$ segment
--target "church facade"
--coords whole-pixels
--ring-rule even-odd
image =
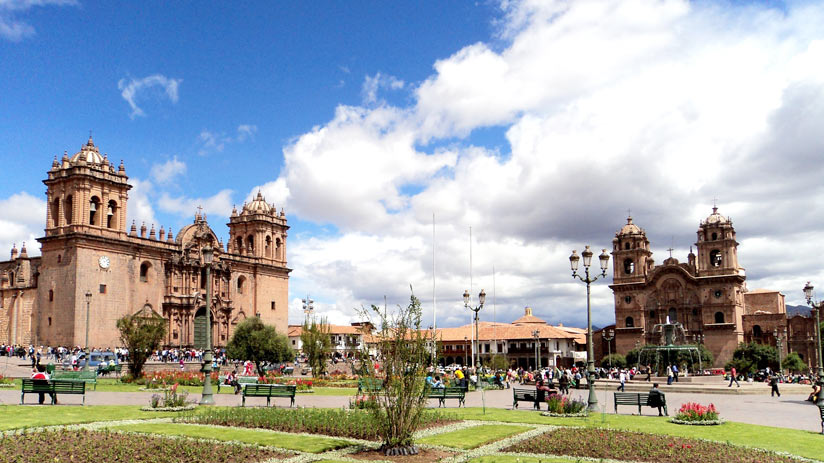
[[[668,322],[679,323],[683,329],[679,342],[691,344],[703,344],[713,353],[715,366],[721,367],[730,360],[740,342],[755,342],[780,347],[782,357],[790,351],[798,352],[806,363],[817,361],[816,350],[811,340],[815,323],[811,317],[794,317],[793,321],[787,319],[784,295],[777,291],[762,289],[751,291],[747,289],[745,270],[739,265],[735,230],[730,219],[719,214],[717,207],[713,207],[713,213],[700,223],[697,233],[697,256],[691,249],[686,262],[682,263],[671,256],[655,266],[646,233],[629,218],[613,240],[613,285],[615,312],[615,349],[622,354],[640,346],[663,344],[661,325]],[[776,333],[784,342],[777,342]]]
[[[113,347],[121,345],[115,320],[140,311],[163,316],[168,326],[165,345],[179,347],[200,345],[205,336],[206,265],[201,251],[206,247],[214,248],[214,257],[209,267],[212,282],[211,325],[213,345],[225,346],[236,325],[247,317],[256,316],[286,335],[289,269],[286,260],[287,221],[284,213],[265,201],[260,193],[240,211],[233,210],[228,224],[230,240],[225,247],[210,227],[204,214],[196,213],[193,222],[174,235],[171,229],[131,225],[126,224],[129,185],[123,163],[116,167],[98,150],[91,137],[77,154],[54,160],[45,180],[47,201],[45,236],[39,238],[41,257],[29,257],[24,243],[20,253],[13,247],[10,261],[0,262],[0,344],[86,346],[87,311],[89,328],[89,345],[95,347]]]

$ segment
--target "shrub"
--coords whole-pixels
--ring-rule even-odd
[[[13,378],[5,377],[2,375],[0,375],[0,384],[12,384],[13,382]]]
[[[717,421],[719,418],[717,411],[713,404],[705,406],[695,403],[689,402],[682,405],[675,417],[676,420],[683,421]]]
[[[177,383],[167,390],[165,391],[163,397],[157,394],[153,395],[150,402],[151,408],[174,408],[183,407],[187,405],[188,392],[184,391],[179,394],[177,393],[178,385]]]
[[[583,412],[586,407],[586,403],[579,399],[571,400],[568,397],[557,394],[552,394],[547,398],[548,410],[549,412],[557,414],[578,414]]]
[[[368,409],[377,408],[378,404],[374,397],[371,397],[367,395],[359,395],[361,396],[356,396],[350,399],[350,409]]]

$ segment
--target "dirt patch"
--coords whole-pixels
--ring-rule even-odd
[[[395,456],[386,456],[381,452],[374,450],[361,452],[353,454],[347,456],[357,459],[364,460],[387,460],[400,463],[425,463],[438,461],[442,459],[456,455],[456,452],[451,452],[434,449],[424,449],[422,447],[417,455]]]

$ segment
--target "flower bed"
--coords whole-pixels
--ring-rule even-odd
[[[327,436],[344,437],[375,441],[380,439],[379,431],[372,416],[365,410],[324,409],[316,408],[282,409],[272,408],[210,408],[198,413],[191,413],[174,419],[178,422],[267,429],[284,432],[322,434]],[[456,421],[449,416],[439,412],[427,412],[422,415],[420,428],[436,426]]]
[[[34,463],[74,462],[93,463],[127,462],[140,463],[155,463],[159,462],[180,463],[198,461],[213,463],[235,463],[239,461],[257,462],[289,457],[281,453],[256,447],[179,439],[172,439],[146,435],[128,434],[106,431],[74,430],[58,430],[0,435],[0,453],[2,461]]]
[[[165,393],[162,397],[158,394],[154,394],[151,398],[150,407],[144,407],[143,410],[149,409],[155,411],[180,411],[189,409],[194,407],[190,407],[193,403],[187,403],[188,392],[184,391],[178,395],[177,391],[179,384],[175,384],[163,392]]]
[[[176,370],[174,371],[158,371],[146,374],[136,379],[129,375],[123,375],[120,382],[129,383],[135,383],[144,385],[148,388],[164,388],[168,385],[176,383],[181,385],[190,386],[203,386],[204,374],[199,372],[181,371]],[[211,376],[213,384],[217,385],[219,376],[219,372],[212,372]]]
[[[2,375],[0,375],[0,387],[14,387],[14,382],[13,378],[5,377]]]
[[[661,435],[618,431],[599,428],[561,428],[509,446],[505,451],[510,452],[547,454],[628,461],[687,463],[706,463],[722,461],[726,462],[797,463],[796,459],[776,453],[715,442]]]
[[[548,412],[542,413],[543,416],[564,417],[578,417],[587,416],[586,403],[580,399],[570,400],[570,398],[556,393],[553,393],[548,396],[546,400],[548,407]]]
[[[723,423],[718,414],[716,409],[713,404],[706,406],[696,403],[689,402],[682,405],[675,417],[669,421],[676,424],[693,425],[719,425]]]

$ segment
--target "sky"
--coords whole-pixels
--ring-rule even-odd
[[[42,236],[46,216],[44,179],[54,157],[77,152],[92,132],[96,145],[115,162],[123,159],[131,185],[128,220],[176,231],[190,222],[201,205],[214,231],[226,241],[230,211],[261,191],[289,220],[290,323],[302,323],[301,297],[315,300],[315,312],[335,323],[357,322],[359,309],[373,304],[406,305],[411,290],[423,301],[424,319],[445,327],[469,323],[472,313],[463,307],[462,292],[488,293],[481,320],[511,322],[527,307],[552,324],[586,325],[586,288],[571,277],[568,258],[572,250],[608,248],[629,214],[647,232],[657,264],[672,254],[683,262],[713,204],[734,222],[748,287],[780,290],[789,304],[802,304],[805,281],[824,286],[824,35],[823,2],[710,2],[613,0],[437,2],[90,2],[79,0],[0,0],[0,253],[26,242],[30,256],[39,254],[35,238]],[[592,286],[593,323],[602,326],[615,321],[610,273]]]

